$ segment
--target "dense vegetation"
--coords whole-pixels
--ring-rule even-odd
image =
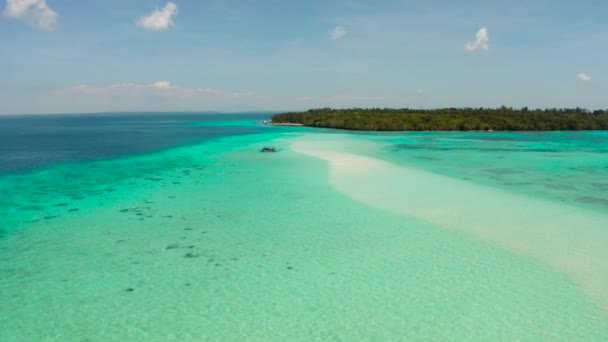
[[[289,123],[302,124],[306,126],[358,130],[385,131],[472,130],[519,131],[591,130],[608,130],[608,111],[600,110],[591,112],[581,108],[571,109],[558,109],[530,110],[526,108],[516,109],[504,107],[494,109],[486,108],[451,108],[427,110],[419,109],[332,109],[328,108],[318,109],[312,109],[305,112],[293,112],[275,115],[271,118],[273,123]]]

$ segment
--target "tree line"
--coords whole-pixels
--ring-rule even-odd
[[[295,123],[307,126],[355,130],[384,131],[465,131],[474,130],[515,131],[608,130],[608,110],[600,110],[590,111],[580,108],[567,108],[537,109],[531,110],[526,107],[517,109],[503,106],[499,108],[454,108],[432,109],[409,109],[369,108],[333,109],[329,108],[313,109],[303,112],[290,112],[272,116],[272,123]]]

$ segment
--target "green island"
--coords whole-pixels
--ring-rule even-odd
[[[364,109],[360,108],[344,109],[333,109],[329,108],[313,109],[303,112],[292,112],[277,114],[272,117],[272,124],[283,125],[300,125],[312,127],[373,131],[561,131],[584,130],[608,130],[608,110],[600,110],[590,111],[582,108],[566,109],[529,109],[525,107],[518,109],[503,106],[499,108],[455,108],[433,109],[400,109],[378,108]]]

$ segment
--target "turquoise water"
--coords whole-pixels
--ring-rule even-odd
[[[53,165],[26,173],[7,175],[0,177],[0,235],[0,341],[54,340],[59,341],[284,340],[401,340],[600,341],[608,339],[608,195],[608,133],[507,134],[503,133],[435,133],[347,134],[338,131],[275,127],[244,135],[236,134],[176,148],[106,160]],[[255,126],[251,120],[200,124],[209,127]],[[283,149],[278,154],[263,154],[256,150],[268,144]]]

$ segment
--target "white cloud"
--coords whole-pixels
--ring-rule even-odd
[[[336,26],[331,33],[331,39],[335,41],[342,39],[343,37],[347,35],[348,32],[347,31],[344,27],[340,26]]]
[[[577,75],[577,79],[584,82],[587,82],[592,80],[592,77],[589,75],[585,73],[580,73]]]
[[[154,82],[153,86],[160,89],[170,89],[175,87],[169,82],[164,81],[160,81],[155,83]]]
[[[418,94],[423,94],[424,92],[424,90],[422,89],[417,89],[416,92]]]
[[[6,0],[6,6],[3,12],[5,16],[24,20],[35,26],[36,26],[44,30],[50,31],[54,30],[59,15],[47,5],[46,0]]]
[[[130,83],[122,83],[110,85],[109,87],[94,87],[85,85],[81,85],[70,88],[69,90],[74,93],[93,95],[126,96],[153,96],[176,97],[184,98],[209,96],[231,98],[237,98],[250,97],[255,94],[251,92],[228,92],[212,88],[200,88],[178,87],[167,81],[160,81],[149,85]]]
[[[148,30],[159,31],[167,30],[174,25],[173,18],[178,12],[176,3],[168,2],[163,9],[157,9],[149,15],[142,17],[138,20],[137,25]]]
[[[489,49],[489,34],[487,28],[484,27],[479,30],[476,34],[476,38],[474,42],[470,42],[465,45],[465,49],[472,52],[476,51],[480,49],[486,51],[490,50]]]

